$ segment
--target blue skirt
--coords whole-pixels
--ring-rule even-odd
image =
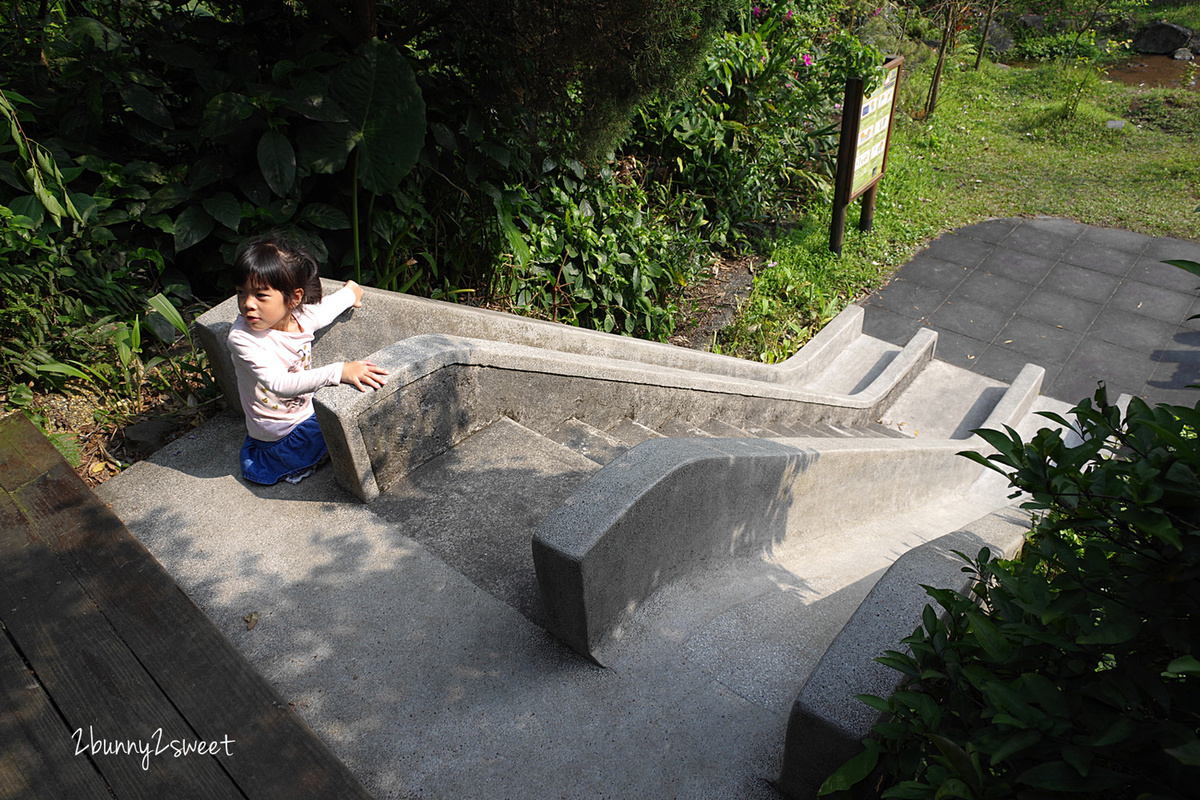
[[[266,442],[247,436],[241,451],[242,475],[246,480],[263,485],[271,485],[289,476],[316,467],[327,455],[326,445],[314,413],[301,423],[282,439],[272,442]]]

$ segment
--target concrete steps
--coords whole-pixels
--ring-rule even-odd
[[[383,492],[372,508],[481,588],[541,626],[545,616],[530,545],[540,525],[597,472],[645,442],[667,440],[760,440],[820,449],[819,440],[895,440],[969,437],[1004,397],[1007,386],[935,361],[914,365],[922,367],[879,421],[797,420],[737,424],[718,418],[696,421],[674,416],[650,425],[626,416],[602,428],[578,418],[564,419],[540,433],[503,415],[423,465]],[[867,390],[897,361],[904,349],[858,332],[841,332],[835,345],[823,347],[824,364],[806,375],[801,386],[808,391],[852,397]],[[919,521],[901,525],[892,515],[864,521],[864,526],[880,525],[899,539],[879,541],[873,553],[885,553],[887,558],[853,556],[855,583],[870,576],[860,568],[870,563],[876,571],[916,542],[915,530],[933,535],[952,523],[936,503],[919,511],[908,510],[896,517]],[[798,572],[774,555],[751,566],[728,567],[737,575],[783,570],[788,585],[815,585],[810,576],[825,562],[808,558]],[[703,581],[715,580],[725,567],[705,568]],[[868,537],[862,532],[851,537],[857,553]],[[669,617],[666,599],[653,601],[660,614]],[[972,519],[979,504],[958,503]],[[832,558],[845,551],[845,538],[838,537]],[[863,512],[850,503],[845,510],[848,518]],[[808,596],[813,603],[829,592]],[[672,629],[685,630],[682,619]]]
[[[427,463],[386,492],[372,506],[372,510],[489,593],[512,606],[538,625],[543,617],[530,545],[534,531],[550,512],[563,503],[601,465],[575,451],[503,417],[449,451]]]
[[[923,328],[902,348],[862,334],[862,310],[849,309],[785,364],[765,365],[372,291],[369,301],[314,345],[314,363],[369,357],[392,372],[385,390],[363,394],[345,386],[321,390],[315,405],[335,462],[306,485],[302,501],[290,487],[249,488],[228,474],[241,434],[218,439],[224,451],[202,470],[187,461],[205,448],[182,443],[134,510],[160,531],[155,553],[187,573],[186,589],[241,637],[248,609],[271,609],[257,629],[241,639],[327,736],[357,742],[347,750],[396,795],[453,796],[466,757],[495,796],[547,797],[579,794],[770,797],[789,706],[896,560],[1008,502],[1006,487],[956,453],[985,445],[969,432],[985,422],[1027,426],[1039,376],[1025,373],[1011,388],[934,360],[936,334]],[[157,507],[152,493],[177,482],[205,492],[214,475],[225,482],[217,519],[183,529]],[[554,767],[513,771],[556,750],[590,753],[603,778]],[[206,315],[215,364],[234,308],[230,304]],[[549,557],[572,568],[546,580]],[[583,625],[560,624],[580,608]],[[826,670],[858,669],[845,658]],[[370,744],[385,731],[387,752]]]

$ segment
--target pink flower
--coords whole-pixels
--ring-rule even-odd
[[[793,18],[793,14],[792,10],[789,9],[787,13],[786,18],[787,20],[791,20]]]
[[[812,56],[808,54],[803,54],[802,60],[805,66],[810,66],[813,64],[813,60]]]
[[[763,15],[763,10],[759,5],[755,5],[752,10],[753,16],[757,19]]]

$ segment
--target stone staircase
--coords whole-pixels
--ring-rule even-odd
[[[1029,365],[1010,387],[933,359],[937,334],[923,329],[903,348],[862,334],[862,309],[847,310],[787,363],[764,365],[368,289],[366,305],[332,326],[314,347],[314,364],[368,357],[391,372],[387,387],[371,394],[340,386],[317,394],[317,410],[340,485],[401,536],[411,538],[475,585],[589,659],[623,674],[689,666],[773,715],[784,715],[806,679],[848,665],[820,660],[897,558],[1009,505],[1006,488],[958,453],[986,447],[972,429],[1007,425],[1027,430],[1038,404],[1042,370]],[[234,387],[222,342],[237,309],[230,300],[201,317],[201,334],[226,394]],[[1001,538],[978,540],[1003,553],[1015,547],[1010,525]]]
[[[956,451],[982,445],[969,431],[984,424],[1016,424],[1027,412],[1040,384],[1040,371],[1031,367],[1012,388],[933,360],[936,334],[923,329],[904,348],[861,333],[862,309],[851,308],[782,365],[764,365],[369,289],[367,302],[325,331],[314,347],[315,363],[369,357],[392,373],[384,390],[364,394],[344,386],[318,393],[317,409],[341,484],[480,586],[540,625],[547,624],[544,595],[555,592],[535,564],[531,545],[557,510],[568,524],[586,515],[575,495],[592,489],[633,501],[650,486],[611,486],[612,477],[632,452],[674,441],[687,453],[714,446],[754,451],[754,441],[792,459],[829,450],[863,452],[861,463],[873,461],[873,447],[894,455],[940,439],[956,440],[937,449],[932,492],[906,491],[868,508],[844,491],[854,480],[879,480],[856,461],[852,473],[835,476],[832,496],[812,495],[813,502],[845,504],[845,513],[827,526],[842,530],[885,523],[898,535],[885,548],[893,558],[916,541],[910,531],[928,527],[922,541],[961,518],[939,509],[946,502],[977,516],[998,500],[967,501],[968,478]],[[213,357],[214,372],[231,400],[237,396],[223,340],[237,309],[232,299],[202,316],[200,334]],[[789,569],[782,554],[795,550],[811,560],[812,542],[830,535],[806,525],[800,538],[776,529],[766,540],[740,552],[774,568]],[[710,570],[713,552],[704,552],[682,568],[658,568],[678,581],[693,569]],[[550,630],[595,660],[595,649],[563,635],[551,613]],[[624,606],[638,607],[663,585],[658,581],[649,591],[621,599]],[[895,524],[904,515],[915,518],[910,529]],[[888,562],[859,558],[877,570]],[[781,487],[762,484],[767,495]]]
[[[425,463],[383,493],[372,503],[373,510],[405,531],[491,594],[511,605],[536,624],[545,625],[530,544],[540,524],[605,465],[639,444],[654,439],[677,438],[905,438],[904,434],[877,423],[841,426],[825,423],[744,430],[715,419],[696,427],[671,420],[655,430],[626,417],[605,432],[577,419],[567,420],[544,436],[506,417],[501,417],[447,451]]]

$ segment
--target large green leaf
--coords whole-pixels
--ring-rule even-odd
[[[70,39],[80,45],[87,43],[101,51],[110,52],[120,48],[123,38],[115,31],[95,19],[86,17],[72,17],[67,24],[67,34]]]
[[[205,211],[221,224],[236,232],[239,228],[242,217],[240,202],[229,192],[219,192],[211,197],[205,199],[202,204]]]
[[[215,220],[200,206],[190,206],[177,217],[174,224],[174,235],[176,252],[180,252],[201,241],[211,233],[215,226]]]
[[[174,126],[172,118],[166,106],[147,87],[136,84],[127,84],[121,87],[120,92],[123,101],[138,115],[160,127],[173,130]]]
[[[334,73],[330,89],[332,97],[348,118],[347,123],[326,123],[318,127],[330,129],[309,140],[314,146],[313,161],[332,165],[343,164],[350,149],[357,149],[359,181],[364,188],[376,194],[383,194],[394,189],[417,161],[425,136],[425,105],[411,67],[395,47],[378,39],[363,45],[353,57]]]
[[[290,142],[284,134],[274,130],[267,130],[259,140],[257,151],[258,163],[263,176],[270,188],[279,196],[286,196],[294,184],[296,175],[296,154]]]
[[[250,99],[240,94],[225,92],[212,97],[206,106],[200,128],[201,134],[208,138],[216,138],[233,132],[254,113],[255,107]]]
[[[192,192],[181,183],[171,183],[157,190],[152,196],[147,204],[146,211],[151,214],[156,214],[174,207],[190,198]]]
[[[329,230],[343,230],[352,227],[349,218],[343,211],[327,204],[321,203],[309,203],[300,214],[298,222],[307,223]]]

